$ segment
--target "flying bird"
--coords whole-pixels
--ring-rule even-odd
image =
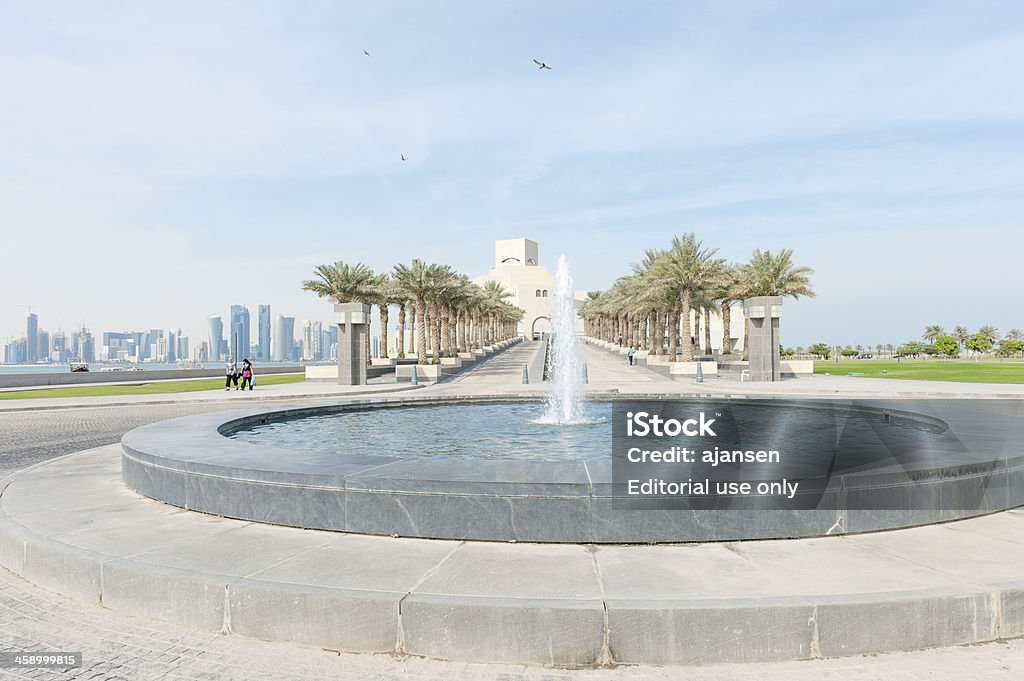
[[[403,155],[405,154],[401,154],[401,161],[406,161],[409,159]]]
[[[544,63],[533,58],[533,62],[539,66],[537,67],[541,70],[546,69],[551,70],[551,67]]]
[[[372,57],[372,54],[370,53],[365,49],[362,50],[365,55],[369,57]]]

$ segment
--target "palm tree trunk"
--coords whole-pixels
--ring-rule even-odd
[[[694,348],[699,356],[702,354],[701,342],[700,341],[701,317],[701,313],[699,309],[695,309],[693,316],[694,326],[692,334],[694,341]]]
[[[651,312],[650,321],[650,335],[648,343],[649,347],[649,354],[655,356],[660,354],[662,343],[662,334],[659,325],[660,316],[658,308],[654,308]]]
[[[692,296],[690,289],[683,289],[680,291],[682,324],[681,332],[683,349],[682,360],[686,362],[693,362],[693,350],[690,317],[691,313]]]
[[[417,364],[423,365],[427,365],[426,342],[426,305],[423,299],[416,300],[416,315],[418,319],[414,321],[416,328],[416,344]]]
[[[446,357],[455,357],[452,323],[453,323],[452,317],[453,313],[451,307],[447,305],[443,307],[444,312],[442,318],[443,345]]]
[[[646,351],[649,350],[649,338],[648,323],[649,315],[645,313],[641,315],[640,324],[640,341],[641,349]]]
[[[669,362],[674,362],[678,361],[679,329],[678,314],[677,309],[670,310],[668,315],[669,333]]]
[[[405,334],[406,310],[405,303],[399,306],[399,312],[398,325],[399,327],[397,343],[397,358],[401,359],[405,358],[404,346]]]
[[[705,344],[705,353],[710,355],[712,352],[712,346],[710,326],[711,314],[709,306],[704,311],[704,322]]]
[[[432,316],[431,323],[431,330],[433,347],[432,364],[441,364],[441,317],[439,307],[436,303],[431,305],[431,312]]]
[[[722,355],[726,355],[731,354],[731,308],[729,302],[727,301],[721,305],[721,313],[723,328]]]
[[[425,303],[423,315],[423,323],[425,331],[426,344],[423,355],[432,349],[432,334],[430,331],[432,319],[432,312],[429,305]]]
[[[381,331],[381,342],[380,357],[384,359],[389,359],[388,348],[388,336],[389,314],[389,307],[387,304],[379,305],[380,309]]]

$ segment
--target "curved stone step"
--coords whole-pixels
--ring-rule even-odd
[[[120,482],[120,449],[110,446],[65,457],[23,471],[5,481],[0,498],[0,564],[30,581],[63,594],[123,612],[213,631],[362,652],[398,652],[451,659],[579,666],[606,663],[663,664],[804,659],[981,642],[1024,635],[1024,513],[1014,511],[942,525],[857,536],[715,544],[652,546],[543,545],[386,538],[270,526],[186,511],[139,496]]]

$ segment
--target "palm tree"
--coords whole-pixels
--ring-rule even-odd
[[[416,347],[417,363],[421,365],[428,364],[426,353],[426,327],[425,322],[427,303],[433,292],[432,268],[436,267],[415,258],[409,266],[401,264],[395,266],[393,272],[394,279],[415,305],[413,322],[416,327]]]
[[[403,346],[404,306],[407,299],[402,289],[397,284],[389,273],[383,273],[377,276],[375,303],[379,307],[381,327],[381,343],[380,358],[389,359],[388,340],[388,331],[390,316],[390,305],[400,306],[400,326],[397,351],[400,358],[404,356]]]
[[[378,296],[378,278],[371,268],[361,263],[350,265],[339,260],[331,265],[320,265],[315,268],[316,279],[303,281],[303,289],[314,292],[319,296],[333,299],[336,303],[357,302],[370,305],[376,304]],[[370,334],[366,333],[366,362],[370,365]]]
[[[978,333],[985,337],[991,345],[995,345],[1001,337],[997,329],[991,325],[984,325],[979,329]]]
[[[448,265],[431,265],[430,270],[431,292],[428,300],[431,312],[431,330],[433,338],[433,364],[440,364],[442,356],[448,356],[452,346],[449,308],[452,289],[457,286],[458,278],[457,274]]]
[[[483,315],[486,319],[486,329],[483,329],[484,336],[482,340],[482,345],[489,345],[497,340],[498,320],[502,305],[506,304],[505,300],[513,295],[505,289],[501,283],[494,280],[487,280],[482,289],[483,300],[482,304]]]
[[[670,248],[658,256],[652,267],[653,278],[663,286],[674,289],[678,295],[678,310],[673,311],[672,318],[677,314],[681,315],[682,325],[681,332],[683,339],[683,361],[693,361],[693,348],[691,344],[691,329],[690,318],[694,294],[702,291],[714,282],[717,270],[719,273],[725,261],[712,259],[718,249],[704,249],[693,233],[687,233],[679,237],[674,237]],[[670,361],[677,361],[678,331],[670,334]],[[676,336],[676,345],[671,342],[672,336]]]
[[[469,338],[469,332],[471,312],[481,291],[480,287],[472,283],[466,275],[459,274],[457,285],[451,289],[450,300],[454,318],[453,322],[455,335],[453,346],[454,352],[466,352],[470,349]]]
[[[1021,330],[1016,328],[1011,328],[1013,329],[1008,330],[1005,336],[1005,340],[1018,341],[1024,340],[1024,334]]]
[[[330,265],[318,265],[315,270],[316,279],[303,281],[303,290],[315,292],[318,296],[333,299],[336,303],[357,302],[363,302],[373,297],[375,292],[376,280],[373,270],[361,263],[351,265],[338,261]]]
[[[963,326],[956,326],[951,335],[961,348],[963,348],[966,341],[969,338],[970,334],[969,330]]]
[[[809,267],[795,265],[792,261],[792,249],[782,249],[776,255],[768,250],[755,249],[749,263],[743,267],[740,276],[740,288],[744,298],[763,296],[791,297],[798,300],[800,296],[815,297],[810,281],[810,275],[814,274],[814,270]],[[749,320],[746,320],[747,328],[744,345],[744,357],[748,357]]]
[[[651,270],[664,252],[656,249],[646,249],[644,259],[639,263],[633,263],[632,268],[634,273],[630,280],[631,291],[626,294],[630,296],[626,302],[634,309],[635,319],[640,331],[639,345],[638,349],[646,350],[652,355],[658,355],[661,351],[663,336],[659,322],[659,311],[664,305],[664,288]],[[612,300],[604,300],[606,305]]]
[[[731,308],[733,304],[742,299],[742,286],[740,274],[743,266],[737,263],[729,263],[722,268],[723,284],[717,297],[720,307],[720,315],[723,327],[722,354],[727,355],[732,353],[731,324]]]
[[[399,284],[392,273],[390,283],[390,291],[392,298],[392,304],[398,307],[398,334],[396,346],[397,353],[396,354],[398,359],[404,359],[406,355],[405,350],[405,339],[406,321],[407,313],[410,309],[411,298],[407,290]]]
[[[584,331],[586,336],[597,338],[603,337],[599,328],[601,316],[601,301],[603,294],[601,291],[588,291],[586,299],[581,304],[578,310],[580,315],[584,321]]]
[[[943,327],[939,325],[930,325],[925,328],[922,338],[930,343],[934,344],[937,337],[945,334]]]

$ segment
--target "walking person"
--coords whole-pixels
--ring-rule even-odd
[[[254,375],[251,362],[247,359],[243,359],[241,375],[242,377],[241,387],[240,389],[244,391],[248,385],[250,392],[253,388],[253,381]]]
[[[623,338],[622,334],[619,334],[618,337],[618,345],[620,350],[623,344]]]
[[[237,391],[238,387],[238,381],[239,373],[238,368],[233,358],[229,358],[226,367],[226,373],[225,390],[230,390],[231,383],[234,383]]]
[[[627,352],[627,364],[631,366],[634,365],[635,350],[633,346],[629,345]]]

